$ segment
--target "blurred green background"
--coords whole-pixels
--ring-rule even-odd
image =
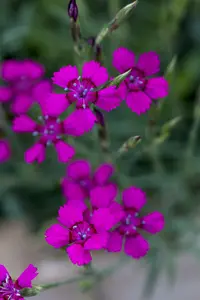
[[[118,171],[116,178],[121,188],[133,185],[143,188],[147,193],[149,200],[147,210],[159,210],[163,212],[166,218],[166,226],[164,231],[156,237],[150,237],[152,248],[147,258],[151,263],[149,280],[155,279],[163,268],[172,280],[175,270],[176,257],[182,251],[189,251],[200,257],[199,231],[200,227],[200,134],[199,130],[200,108],[200,0],[140,0],[137,7],[127,21],[110,36],[103,41],[104,64],[108,67],[111,75],[118,75],[111,65],[112,51],[120,45],[131,49],[137,54],[151,50],[159,52],[161,60],[161,74],[164,74],[169,66],[167,76],[170,83],[170,95],[162,102],[162,106],[158,110],[154,107],[148,114],[139,117],[130,111],[125,104],[116,110],[106,115],[111,143],[111,151],[116,151],[130,136],[139,135],[144,139],[141,144],[120,157],[117,162]],[[70,23],[67,14],[68,0],[1,0],[0,8],[0,26],[1,52],[3,59],[14,58],[31,58],[37,60],[45,65],[47,77],[51,77],[52,73],[64,65],[77,63],[77,56],[74,51],[70,31]],[[29,225],[31,230],[42,232],[47,223],[56,216],[57,208],[65,201],[62,197],[59,182],[65,171],[65,166],[58,164],[53,150],[48,152],[48,157],[43,165],[26,165],[23,159],[23,151],[32,144],[32,137],[27,138],[13,134],[9,137],[13,148],[12,159],[7,163],[0,166],[0,217],[6,219],[22,219]],[[127,0],[77,0],[82,34],[85,37],[96,36],[105,24],[111,21],[120,8],[131,3]],[[77,150],[77,158],[89,158],[94,167],[105,159],[101,151],[95,129],[94,132],[72,141]],[[165,124],[177,117],[181,117],[174,127],[169,124],[166,129]],[[150,281],[146,286],[152,286]]]

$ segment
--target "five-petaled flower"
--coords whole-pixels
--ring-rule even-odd
[[[131,69],[131,73],[129,75],[121,84],[119,88],[122,98],[126,100],[127,105],[131,110],[139,115],[149,110],[153,99],[154,100],[168,96],[168,83],[164,77],[149,78],[149,76],[156,74],[160,69],[160,63],[159,56],[154,52],[148,52],[140,55],[137,64],[135,60],[135,56],[133,52],[127,49],[122,47],[114,51],[113,56],[113,65],[121,74]]]
[[[25,288],[32,288],[32,281],[38,274],[37,269],[34,265],[30,264],[18,278],[18,279],[14,281],[4,266],[5,265],[0,265],[0,299],[11,300],[20,300],[24,299],[20,292],[22,290]]]
[[[95,250],[100,250],[105,248],[107,244],[108,240],[108,232],[118,221],[114,215],[109,208],[102,208],[92,211],[89,210],[82,202],[78,201],[71,201],[59,209],[58,218],[59,224],[54,224],[46,230],[45,236],[46,242],[55,248],[66,247],[66,251],[69,257],[73,264],[77,264],[79,266],[87,264],[91,262],[92,258],[90,251]]]
[[[162,230],[164,226],[164,216],[159,212],[153,212],[143,217],[139,217],[139,212],[146,203],[146,197],[144,192],[138,188],[134,187],[129,187],[123,191],[123,196],[122,194],[124,209],[123,207],[124,215],[122,220],[110,234],[109,240],[107,246],[107,250],[110,252],[118,252],[122,250],[123,240],[124,242],[124,251],[127,255],[132,257],[138,259],[146,255],[149,249],[149,243],[142,236],[138,231],[143,230],[152,234],[156,234]]]
[[[103,89],[99,91],[95,91],[96,88],[104,84],[108,81],[109,76],[106,68],[101,66],[98,62],[92,61],[87,62],[83,65],[82,76],[79,76],[77,66],[70,66],[62,67],[59,71],[54,73],[53,82],[57,85],[63,88],[66,93],[66,101],[69,105],[73,103],[76,105],[76,109],[71,115],[71,121],[76,124],[77,128],[82,129],[83,133],[91,130],[97,120],[95,115],[90,107],[94,105],[98,107],[103,110],[108,111],[114,109],[120,105],[121,101],[118,90],[113,86],[108,87]]]
[[[11,151],[10,146],[7,140],[5,139],[0,139],[0,163],[4,163],[4,162],[8,161],[11,155]]]
[[[91,165],[87,160],[75,160],[67,166],[66,173],[66,177],[62,181],[62,187],[64,195],[67,200],[74,199],[84,200],[90,197],[91,190],[98,186],[105,190],[106,193],[114,197],[117,193],[117,188],[116,184],[112,183],[110,179],[114,171],[114,167],[110,164],[106,163],[102,164],[92,174]]]
[[[59,116],[67,107],[64,94],[57,94],[53,93],[48,95],[43,95],[43,101],[41,101],[40,105],[43,115],[39,117],[39,124],[33,120],[27,115],[24,114],[17,117],[13,120],[13,130],[18,133],[32,133],[33,136],[37,137],[37,141],[34,146],[29,149],[25,152],[25,160],[27,163],[31,163],[34,161],[38,161],[38,163],[42,163],[45,158],[45,151],[46,147],[53,144],[57,152],[59,161],[65,163],[73,157],[75,153],[75,151],[73,147],[64,141],[65,134],[66,135],[76,136],[80,135],[79,129],[74,126],[71,122],[70,118],[67,118],[63,121],[60,120]]]
[[[0,86],[0,102],[6,102],[12,99],[12,104],[11,109],[13,113],[17,114],[26,113],[36,99],[39,99],[43,88],[47,88],[51,89],[51,83],[47,80],[41,80],[44,74],[44,67],[40,64],[31,60],[27,60],[19,61],[13,59],[11,60],[7,60],[2,64],[1,69],[1,76],[3,80],[7,83],[7,86]]]

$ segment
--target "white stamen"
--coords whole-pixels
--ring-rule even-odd
[[[50,141],[49,139],[46,143],[47,146],[50,146],[52,143],[51,139]]]
[[[79,81],[81,78],[81,76],[79,76],[78,79]]]
[[[57,117],[56,123],[60,123],[62,121],[58,118]]]
[[[88,236],[85,234],[86,233],[82,234],[82,238],[84,239]]]
[[[137,229],[136,226],[131,227],[135,230]]]
[[[77,95],[76,94],[73,95],[76,99]]]
[[[67,86],[66,88],[65,86],[64,91],[67,92],[68,90]]]
[[[34,136],[38,136],[39,133],[36,131],[35,131],[31,134]]]
[[[77,227],[77,225],[75,225],[71,228],[76,229]]]
[[[46,128],[44,131],[44,135],[48,135],[49,133],[49,132]]]
[[[75,83],[73,83],[73,86],[76,87],[78,85]]]
[[[134,80],[134,76],[132,75],[131,74],[129,78],[131,82],[132,81]]]
[[[48,120],[49,116],[47,115],[43,117],[45,118],[43,119]]]

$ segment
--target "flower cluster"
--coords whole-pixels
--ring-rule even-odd
[[[0,265],[0,299],[20,300],[24,299],[22,295],[21,296],[21,291],[25,288],[31,288],[32,286],[32,280],[38,275],[37,270],[37,269],[34,265],[30,264],[18,278],[17,280],[13,280],[10,275],[9,273],[4,266],[5,265]]]
[[[129,256],[138,259],[146,255],[149,249],[149,244],[142,236],[139,231],[143,230],[152,234],[156,234],[162,230],[164,226],[164,218],[162,214],[158,212],[154,212],[142,217],[138,214],[146,202],[146,197],[144,192],[140,189],[135,187],[131,187],[124,190],[122,194],[123,205],[116,202],[117,190],[116,185],[108,180],[113,171],[113,166],[105,164],[100,166],[96,171],[92,177],[91,175],[90,164],[86,161],[75,161],[68,166],[67,171],[67,176],[62,182],[64,193],[67,199],[66,204],[59,209],[58,216],[58,224],[54,224],[46,231],[45,236],[47,243],[56,248],[66,248],[66,251],[71,261],[79,266],[90,263],[92,259],[90,251],[106,249],[109,252],[116,252],[121,251],[124,240],[124,252]]]
[[[124,99],[133,112],[140,114],[146,112],[150,107],[153,100],[167,96],[168,92],[168,83],[163,77],[149,78],[149,76],[153,75],[159,71],[159,66],[160,62],[157,54],[153,52],[146,53],[141,55],[137,63],[135,61],[135,55],[127,49],[123,48],[118,48],[113,55],[113,64],[119,72],[123,73],[129,70],[131,71],[117,89],[115,86],[106,86],[109,79],[109,75],[105,67],[101,66],[97,61],[91,61],[84,63],[81,76],[76,66],[69,66],[63,67],[52,76],[53,83],[64,89],[64,93],[60,94],[54,93],[49,82],[43,81],[37,84],[33,90],[33,94],[40,106],[42,111],[42,116],[39,117],[40,125],[32,120],[25,114],[31,103],[30,98],[27,107],[18,105],[21,114],[15,118],[13,122],[13,130],[18,133],[27,132],[31,133],[38,138],[38,142],[25,153],[25,159],[28,164],[36,161],[40,164],[45,158],[45,148],[49,145],[54,145],[58,154],[58,160],[65,163],[73,157],[75,153],[74,149],[64,141],[67,135],[75,136],[80,136],[89,131],[91,131],[95,124],[100,121],[96,113],[96,108],[106,111],[110,111],[118,107],[122,101]],[[11,62],[6,62],[4,68],[3,77],[13,81],[20,73],[16,66],[12,68],[11,76],[8,70]],[[38,65],[34,63],[29,70],[29,81],[36,78],[42,73]],[[74,111],[63,121],[58,117],[67,110],[70,105],[74,105]],[[26,88],[21,98],[25,99],[27,91]],[[7,87],[2,90],[8,91]],[[30,85],[34,84],[31,81]]]
[[[49,81],[42,79],[45,71],[43,66],[38,63],[31,60],[26,60],[20,61],[14,60],[8,60],[3,63],[1,67],[1,76],[7,85],[0,87],[0,102],[4,103],[12,100],[11,110],[14,114],[18,114],[25,113],[31,106],[35,100],[40,98],[40,91],[47,86],[51,89],[51,85]]]

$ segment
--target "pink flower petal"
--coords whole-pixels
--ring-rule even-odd
[[[9,161],[9,159],[11,155],[11,151],[9,143],[5,140],[0,140],[0,163],[6,162],[8,159]]]
[[[88,210],[88,208],[86,204],[83,202],[85,201],[83,201],[79,199],[80,200],[69,199],[67,203],[68,206],[74,206],[75,208],[77,207],[83,212],[81,213],[85,213],[86,210]]]
[[[34,100],[40,103],[41,101],[45,101],[45,100],[47,97],[52,91],[52,85],[50,81],[48,80],[43,80],[41,81],[35,85],[32,92]]]
[[[90,109],[77,109],[67,117],[64,122],[65,133],[74,136],[78,136],[82,135],[87,132],[92,130],[93,126],[94,126],[96,121],[96,117]]]
[[[108,73],[106,68],[101,66],[100,63],[99,63],[95,61],[88,61],[90,62],[86,62],[83,66],[82,74],[82,78],[88,78],[97,86],[104,84],[108,79]]]
[[[159,212],[154,212],[150,213],[146,216],[143,219],[143,223],[142,228],[148,232],[152,234],[155,234],[163,230],[165,222],[164,220],[164,216]]]
[[[72,66],[70,65],[68,66],[62,67],[59,71],[54,73],[54,75],[52,79],[54,84],[58,85],[59,86],[64,88],[67,87],[68,83],[73,80],[78,78],[79,74],[78,75],[78,70],[76,66]]]
[[[152,102],[150,98],[143,92],[141,91],[137,91],[139,92],[132,92],[128,93],[126,100],[127,106],[134,112],[139,115],[146,112],[146,111],[150,109],[151,103]]]
[[[124,80],[120,85],[117,90],[122,100],[126,99],[128,93],[128,89]]]
[[[2,78],[6,81],[12,81],[16,79],[21,76],[22,76],[21,69],[21,64],[20,62],[13,59],[9,60],[7,60],[3,62],[1,72],[2,74]]]
[[[108,184],[108,185],[100,187],[99,186],[94,188],[90,191],[90,195],[92,206],[98,208],[105,208],[109,206],[112,200],[113,201],[117,195],[117,186],[113,184]]]
[[[31,281],[36,278],[38,274],[38,270],[34,265],[30,264],[23,272],[18,278],[17,281],[18,285],[23,289],[24,288],[32,288],[32,283]]]
[[[88,196],[84,189],[77,183],[69,181],[71,180],[65,179],[64,180],[62,184],[62,187],[63,193],[65,197],[67,200],[74,199],[78,199],[83,201]]]
[[[114,109],[120,105],[122,100],[118,89],[115,89],[117,88],[112,86],[107,88],[106,88],[102,90],[98,93],[98,99],[96,103],[96,107],[97,106],[102,109],[106,111],[110,111]]]
[[[138,234],[134,237],[126,237],[125,241],[124,250],[124,251],[127,255],[132,257],[136,259],[140,259],[140,258],[145,256],[149,250],[149,246],[148,241],[145,240],[142,236]]]
[[[110,212],[113,216],[115,221],[115,223],[119,223],[125,216],[125,213],[123,208],[120,204],[116,202],[112,202],[109,208]]]
[[[152,78],[148,80],[147,85],[145,89],[145,92],[150,98],[155,99],[162,98],[167,96],[169,92],[169,87],[168,83],[164,77],[158,77],[156,78]]]
[[[13,102],[12,101],[11,109],[14,114],[23,114],[27,112],[29,110],[33,103],[33,98],[31,96],[24,94],[18,94],[15,98]]]
[[[160,62],[158,54],[155,52],[148,52],[140,55],[137,65],[137,69],[138,68],[144,72],[146,76],[149,76],[154,74],[158,72],[159,72],[160,68]]]
[[[111,229],[116,223],[116,221],[114,217],[111,213],[109,209],[110,208],[101,208],[99,209],[94,211],[94,213],[91,220],[91,223],[94,224],[95,227],[98,232],[102,232],[102,231]]]
[[[83,246],[78,244],[76,244],[69,246],[67,249],[67,251],[69,258],[73,264],[80,266],[89,264],[92,260],[92,257],[89,251],[88,250],[84,250]]]
[[[59,162],[64,163],[68,162],[75,154],[75,151],[73,147],[66,143],[62,141],[60,141],[55,144],[56,151],[58,155],[58,158]]]
[[[61,226],[62,225],[56,224],[52,224],[51,227],[46,230],[45,235],[45,239],[47,243],[55,248],[60,248],[66,246],[68,246],[67,245],[69,241],[69,231]]]
[[[123,237],[118,231],[114,231],[109,233],[109,237],[107,245],[107,250],[110,252],[120,252],[122,248]]]
[[[67,99],[65,94],[61,94],[51,93],[46,99],[46,114],[54,117],[58,117],[60,115],[68,108],[69,104],[68,100]]]
[[[35,131],[37,125],[35,121],[32,120],[29,116],[25,115],[20,115],[22,116],[16,117],[13,121],[13,131],[20,133],[27,132],[34,132],[34,129]]]
[[[91,167],[90,163],[86,160],[77,160],[69,164],[66,171],[67,171],[67,176],[73,179],[73,180],[82,179],[88,179],[90,177],[91,171]]]
[[[20,63],[21,65],[21,70],[23,73],[23,75],[27,77],[32,79],[33,80],[38,79],[44,75],[45,71],[44,66],[37,62],[30,60],[25,60]]]
[[[85,250],[100,250],[106,247],[109,235],[108,236],[108,232],[103,232],[101,233],[95,234],[91,236],[92,237],[88,239],[85,244],[84,247]]]
[[[122,73],[134,67],[135,63],[135,56],[133,52],[125,48],[121,47],[117,49],[116,49],[113,54],[113,59],[112,63],[115,68],[121,73]]]
[[[6,102],[10,100],[12,96],[12,92],[10,88],[2,86],[0,88],[0,102]]]
[[[103,163],[105,164],[100,165],[97,169],[94,174],[94,180],[97,185],[103,185],[107,183],[109,179],[112,175],[114,172],[114,166],[108,163]]]
[[[122,197],[124,205],[127,208],[131,208],[137,210],[135,211],[140,211],[140,210],[146,203],[146,196],[144,192],[140,189],[132,186],[124,190],[122,194]]]
[[[45,146],[39,143],[36,143],[36,144],[27,150],[24,155],[25,157],[25,161],[29,164],[33,163],[35,161],[39,162],[37,163],[42,163],[45,159]]]
[[[5,266],[0,264],[0,283],[5,280],[6,276],[9,275],[10,277],[9,273],[5,267]]]
[[[61,207],[60,208],[58,214],[59,214],[58,221],[65,226],[66,226],[69,228],[73,226],[75,224],[79,222],[83,221],[83,212],[81,207],[74,207],[73,205],[69,205],[67,204]]]

